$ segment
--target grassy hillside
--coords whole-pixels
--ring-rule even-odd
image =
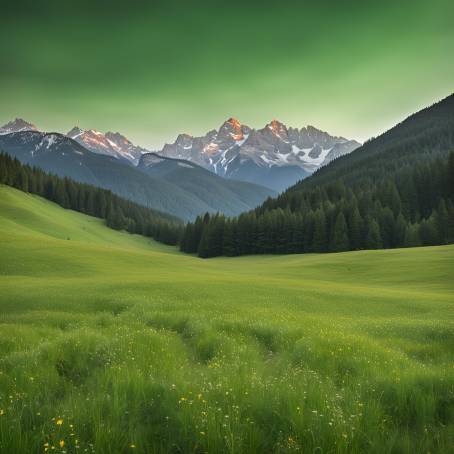
[[[0,453],[52,452],[176,452],[225,452],[382,453],[451,452],[454,441],[454,319],[453,246],[278,257],[259,256],[202,261],[146,239],[105,229],[101,221],[57,207],[51,203],[6,187],[0,187]]]

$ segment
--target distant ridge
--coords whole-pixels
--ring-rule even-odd
[[[290,128],[277,120],[273,120],[261,129],[257,130],[242,124],[235,118],[230,118],[222,124],[218,130],[211,130],[203,137],[194,137],[188,134],[180,134],[173,144],[167,144],[157,153],[162,156],[184,159],[198,164],[221,176],[252,182],[266,186],[278,191],[285,189],[297,181],[309,175],[315,170],[336,158],[350,152],[361,145],[357,142],[340,137],[335,137],[312,126],[300,129]]]
[[[316,170],[338,157],[349,153],[360,145],[357,141],[331,135],[312,126],[299,129],[288,127],[275,119],[260,129],[254,129],[242,124],[232,116],[222,124],[218,130],[213,129],[201,137],[194,137],[188,134],[179,134],[174,143],[165,145],[162,149],[153,151],[164,157],[186,160],[196,164],[222,177],[254,183],[279,192],[311,174]],[[115,157],[127,164],[138,165],[142,155],[151,152],[145,148],[135,145],[123,135],[117,132],[109,132],[103,133],[94,129],[83,129],[75,125],[66,135],[94,153]],[[36,126],[21,119],[17,119],[0,128],[1,134],[31,130],[37,131]]]
[[[152,168],[148,164],[140,167],[133,166],[127,159],[119,159],[110,155],[92,152],[78,142],[64,135],[57,133],[45,133],[33,130],[29,130],[0,135],[0,149],[18,158],[21,162],[36,166],[60,176],[66,176],[81,182],[108,189],[118,195],[150,208],[171,214],[185,220],[193,220],[197,215],[209,212],[222,212],[230,216],[249,210],[260,204],[268,197],[276,195],[275,191],[253,184],[227,180],[191,163],[183,166],[169,160]]]

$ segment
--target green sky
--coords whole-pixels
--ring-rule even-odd
[[[42,0],[21,2],[3,8],[0,17],[0,123],[19,116],[35,123],[42,129],[66,131],[76,124],[85,128],[120,131],[136,143],[153,148],[173,139],[178,132],[200,134],[216,127],[231,115],[253,127],[261,127],[273,117],[298,128],[310,124],[332,133],[362,140],[381,132],[410,113],[454,92],[454,4],[453,0],[409,1],[246,1],[132,1],[112,2]]]

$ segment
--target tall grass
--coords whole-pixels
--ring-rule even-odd
[[[452,453],[454,444],[454,303],[451,273],[454,262],[453,246],[402,250],[288,257],[261,257],[205,261],[181,255],[143,239],[105,229],[99,221],[68,211],[10,189],[0,188],[0,451],[7,453],[75,452],[118,453],[140,452],[173,453]]]

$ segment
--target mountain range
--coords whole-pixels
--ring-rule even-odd
[[[338,157],[349,153],[361,145],[357,141],[331,135],[312,126],[299,129],[286,126],[277,120],[273,120],[261,129],[253,129],[234,118],[230,118],[222,124],[218,130],[214,129],[200,137],[194,137],[188,134],[180,134],[172,144],[165,144],[163,148],[152,152],[168,158],[183,159],[198,165],[224,178],[245,181],[261,185],[280,192]],[[143,167],[140,159],[151,151],[134,144],[119,132],[109,132],[103,133],[94,129],[85,129],[75,126],[66,135],[92,152],[109,156]],[[35,126],[21,119],[17,119],[0,128],[0,134],[30,130],[37,130]]]
[[[92,152],[73,139],[58,133],[46,133],[34,130],[21,130],[0,135],[0,149],[17,158],[22,162],[41,168],[56,175],[70,177],[77,181],[112,190],[116,194],[150,208],[171,214],[185,220],[190,220],[206,212],[222,212],[231,216],[253,208],[276,193],[270,189],[250,183],[224,179],[207,170],[189,162],[185,163],[170,159],[162,159],[162,163],[154,164],[152,169],[147,165],[135,166],[126,159],[119,159],[109,155]]]
[[[76,126],[66,134],[39,131],[35,125],[18,118],[0,127],[0,148],[24,162],[54,173],[111,190],[119,195],[151,208],[165,212],[186,220],[191,220],[201,213],[218,211],[231,216],[250,210],[278,192],[311,174],[314,170],[359,146],[358,142],[332,136],[311,126],[301,129],[289,128],[275,120],[258,130],[253,129],[232,118],[224,122],[218,130],[212,130],[202,137],[180,134],[173,144],[166,144],[159,152],[151,152],[134,144],[122,134],[115,132],[102,133],[94,129],[82,129]]]
[[[444,99],[412,115],[377,137],[371,139],[356,150],[329,163],[275,198],[270,198],[252,211],[230,219],[217,215],[197,219],[195,223],[187,225],[180,244],[183,251],[192,253],[196,252],[202,257],[271,253],[338,252],[353,250],[425,246],[454,243],[454,93]]]
[[[193,137],[187,134],[180,134],[173,144],[167,144],[157,153],[162,156],[187,160],[198,164],[221,176],[259,184],[280,191],[311,174],[317,169],[338,157],[349,153],[361,145],[356,141],[334,136],[310,126],[301,129],[289,128],[277,120],[273,120],[261,129],[254,129],[242,124],[236,118],[230,118],[217,130],[211,130],[203,137]]]
[[[138,146],[136,146],[124,136],[117,132],[108,132],[104,134],[93,129],[84,130],[76,126],[65,135],[68,137],[76,141],[89,150],[97,153],[115,157],[119,159],[125,159],[135,164],[137,164],[142,154],[147,152],[147,150]]]

